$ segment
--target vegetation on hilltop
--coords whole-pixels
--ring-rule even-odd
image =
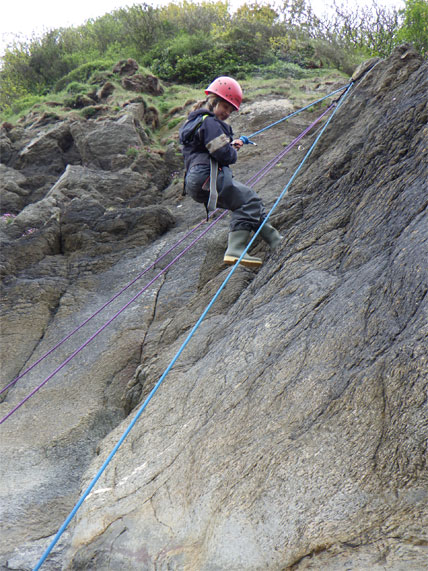
[[[172,3],[164,7],[155,8],[146,4],[137,4],[111,12],[77,27],[53,29],[39,38],[16,43],[5,52],[0,73],[0,112],[4,119],[42,100],[44,96],[71,90],[69,83],[74,82],[73,90],[79,89],[75,82],[84,84],[90,80],[92,74],[99,74],[111,68],[118,59],[131,57],[166,82],[197,84],[217,75],[228,74],[241,79],[254,74],[270,77],[301,77],[304,69],[334,68],[349,74],[361,60],[374,55],[387,56],[397,43],[410,40],[421,53],[428,53],[428,5],[426,0],[405,0],[406,8],[402,11],[387,8],[373,0],[372,7],[352,8],[335,4],[335,11],[331,16],[319,19],[312,11],[309,0],[284,0],[273,7],[266,3],[247,3],[232,14],[226,1],[192,3],[186,0],[178,4]]]

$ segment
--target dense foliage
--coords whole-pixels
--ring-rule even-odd
[[[403,13],[404,19],[402,26],[397,30],[397,42],[408,42],[412,43],[414,47],[424,55],[428,56],[428,4],[427,0],[406,0],[406,8]]]
[[[6,112],[19,102],[63,89],[68,81],[81,81],[97,70],[109,68],[114,60],[132,57],[162,79],[168,81],[196,83],[206,81],[220,74],[230,74],[239,78],[251,73],[264,74],[295,74],[297,66],[302,68],[333,67],[350,74],[359,60],[374,55],[386,56],[398,42],[410,41],[423,53],[427,53],[428,5],[426,0],[406,0],[406,8],[402,11],[392,10],[374,2],[370,8],[347,8],[335,4],[335,12],[322,20],[315,16],[308,0],[283,0],[272,7],[268,4],[248,3],[232,14],[226,1],[193,3],[185,0],[179,4],[172,3],[164,7],[155,8],[146,4],[138,4],[114,11],[77,27],[51,30],[40,38],[17,43],[8,49],[4,55],[0,72],[0,111]],[[74,70],[88,75],[84,78],[72,76]]]

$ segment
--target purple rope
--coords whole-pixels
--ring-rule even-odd
[[[101,327],[82,345],[77,349],[60,365],[41,383],[32,391],[4,417],[0,421],[0,425],[6,420],[28,400],[82,350],[100,333],[109,325],[132,303],[147,290],[150,285],[155,281],[164,273],[179,259],[201,238],[229,211],[225,210],[194,240],[184,249],[140,291],[110,319]]]
[[[1,390],[0,391],[0,395],[12,386],[58,348],[65,342],[109,305],[144,275],[165,257],[203,224],[207,221],[204,219],[199,223],[181,239],[170,248],[121,290],[113,297],[103,305],[93,314],[79,325],[47,352]]]

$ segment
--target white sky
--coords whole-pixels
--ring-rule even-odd
[[[70,2],[62,2],[58,0],[3,0],[0,16],[0,57],[4,52],[5,47],[15,39],[27,39],[34,35],[39,37],[51,29],[62,27],[77,26],[89,19],[98,17],[115,9],[141,3],[146,3],[155,6],[170,4],[170,0],[147,0],[143,2],[136,0],[74,0]],[[328,6],[332,4],[333,0],[309,0],[316,14],[321,15]],[[376,0],[377,4],[384,6],[402,8],[405,0]],[[230,5],[234,9],[245,3],[251,4],[254,0],[229,0]],[[371,0],[350,0],[353,6],[370,4]],[[274,1],[267,0],[267,4],[274,5]],[[347,2],[344,0],[338,0],[339,5]]]

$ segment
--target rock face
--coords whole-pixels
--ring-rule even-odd
[[[428,291],[427,156],[427,64],[404,45],[359,78],[271,219],[285,236],[280,248],[271,255],[260,241],[253,250],[266,259],[258,273],[238,268],[44,565],[45,569],[297,570],[425,570],[428,562],[427,408]],[[3,569],[31,569],[133,418],[230,270],[221,265],[228,220],[223,220],[140,296],[141,287],[165,268],[176,254],[170,253],[119,299],[82,329],[9,390],[0,410],[5,415],[137,294],[136,301],[1,426],[3,528],[0,541]],[[203,217],[203,208],[180,196],[179,183],[168,185],[168,174],[177,168],[172,157],[133,159],[113,144],[105,156],[90,149],[91,129],[105,126],[61,126],[72,135],[64,152],[53,145],[64,139],[49,132],[45,144],[56,150],[38,187],[25,182],[36,165],[21,156],[37,133],[27,133],[7,146],[6,191],[17,196],[14,223],[3,223],[5,318],[2,366],[3,386],[49,350],[178,240]],[[242,181],[259,169],[314,118],[310,113],[259,137],[258,146],[243,149],[234,173]],[[286,157],[256,188],[271,206],[314,139],[314,135]],[[234,132],[254,132],[258,118],[253,110],[234,119]],[[280,119],[284,108],[275,100],[270,121]],[[62,153],[75,157],[68,164]]]

